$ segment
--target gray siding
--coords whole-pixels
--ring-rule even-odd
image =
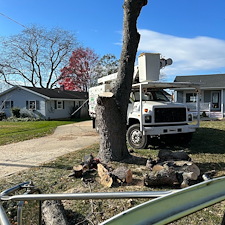
[[[25,90],[22,88],[18,87],[7,90],[9,91],[4,93],[0,96],[0,106],[2,102],[7,101],[13,102],[13,107],[17,107],[21,109],[20,112],[24,114],[37,117],[41,117],[47,119],[63,119],[70,118],[75,109],[82,105],[82,103],[87,99],[75,99],[70,100],[68,99],[64,100],[62,99],[54,100],[44,96],[42,98],[41,94]],[[76,114],[77,118],[81,118],[88,117],[88,106],[87,104]],[[7,117],[11,117],[11,107],[2,109],[0,107],[0,111],[1,110],[5,112]],[[36,109],[28,109],[29,105],[32,105],[30,101],[35,101],[36,105]],[[58,101],[62,103],[60,108],[60,104],[56,104]],[[11,104],[7,104],[7,106],[12,106]]]
[[[69,118],[71,113],[71,102],[69,101],[65,101],[64,99],[63,103],[64,107],[61,109],[57,109],[56,105],[55,100],[51,100],[46,102],[46,118],[49,119],[54,119],[65,118]]]
[[[183,91],[177,91],[177,102],[179,103],[183,103],[184,99],[183,101]]]
[[[19,88],[17,88],[8,93],[7,93],[4,95],[0,96],[0,103],[2,103],[4,101],[13,101],[13,107],[17,107],[21,109],[21,113],[34,114],[32,115],[40,116],[44,116],[45,118],[45,99],[35,94],[31,93]],[[26,109],[26,102],[28,101],[38,101],[39,103],[39,109],[35,110],[30,110]],[[7,117],[11,116],[11,108],[10,108],[2,110],[6,112]]]
[[[72,113],[74,112],[75,108],[78,108],[85,100],[64,100],[64,107],[61,109],[57,109],[55,101],[56,100],[46,101],[46,119],[53,119],[66,118],[70,118]],[[79,113],[79,117],[87,117],[88,115],[88,110],[87,104],[85,107],[81,109]]]
[[[221,92],[221,97],[222,107],[222,111],[224,117],[225,115],[225,90],[224,88]],[[222,101],[223,101],[223,102],[222,103]]]
[[[204,102],[207,103],[211,102],[211,91],[209,90],[205,90],[204,93]]]

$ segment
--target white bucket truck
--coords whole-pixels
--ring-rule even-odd
[[[172,89],[189,87],[193,87],[198,94],[199,88],[198,84],[175,82],[171,83],[159,82],[160,69],[173,63],[171,59],[165,59],[161,58],[159,53],[142,53],[138,59],[138,66],[135,67],[134,77],[127,115],[127,141],[131,147],[139,149],[145,148],[150,144],[154,144],[155,141],[170,141],[173,139],[185,143],[189,142],[193,133],[199,125],[199,115],[196,124],[193,124],[193,115],[189,112],[186,104],[174,103],[169,99],[165,89]],[[117,73],[115,73],[98,79],[99,86],[90,88],[89,93],[89,114],[93,120],[93,124],[96,116],[95,108],[98,95],[104,92],[108,92],[115,79],[117,79]]]

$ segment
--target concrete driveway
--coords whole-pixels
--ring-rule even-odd
[[[11,144],[0,146],[0,177],[4,177],[19,171],[29,168],[37,166],[45,162],[50,161],[57,157],[65,154],[71,152],[87,147],[95,143],[99,143],[99,137],[95,130],[92,127],[92,122],[90,121],[81,122],[67,125],[60,126],[55,130],[54,134],[44,137]]]

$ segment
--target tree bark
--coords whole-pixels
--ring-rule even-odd
[[[62,225],[67,225],[68,223],[65,217],[65,213],[64,208],[61,202],[62,201],[52,200],[45,200],[42,204],[42,219],[44,224],[47,225],[59,224]]]
[[[172,169],[161,169],[163,170],[155,171],[150,171],[148,175],[147,173],[144,177],[144,185],[147,186],[151,187],[158,186],[156,187],[165,186],[172,186],[176,183],[178,183],[177,177],[175,171]]]
[[[147,0],[124,0],[124,4],[123,6],[124,10],[123,31],[123,45],[120,60],[120,65],[118,73],[118,78],[111,91],[113,93],[113,97],[108,97],[104,96],[98,97],[96,110],[97,118],[97,125],[99,129],[100,139],[100,144],[99,157],[102,161],[107,162],[112,160],[115,161],[120,161],[130,156],[126,144],[126,131],[127,109],[129,101],[129,96],[131,91],[133,78],[134,66],[137,50],[140,38],[140,35],[137,31],[137,25],[136,27],[137,20],[143,6],[147,5]]]

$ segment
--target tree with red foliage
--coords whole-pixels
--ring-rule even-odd
[[[93,69],[98,61],[98,57],[94,52],[94,51],[88,48],[84,48],[80,47],[73,51],[72,55],[69,61],[69,65],[64,67],[61,71],[61,74],[59,78],[59,85],[64,86],[65,91],[66,90],[83,91],[87,91],[89,87]]]

